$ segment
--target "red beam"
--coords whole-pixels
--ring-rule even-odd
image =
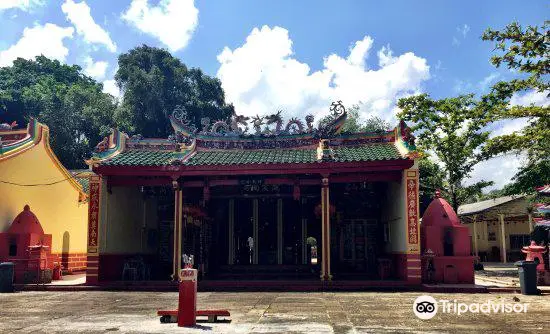
[[[239,184],[239,180],[235,179],[218,179],[220,180],[212,179],[214,180],[209,180],[209,186],[213,187],[216,186],[232,186],[237,185]]]
[[[332,183],[362,182],[398,181],[402,180],[401,179],[401,172],[390,171],[392,172],[370,173],[359,173],[348,175],[335,175],[329,177],[329,182]]]
[[[108,178],[108,184],[112,186],[131,186],[135,185],[146,186],[156,186],[171,185],[172,179],[168,177],[147,178],[137,177],[136,176],[130,177],[113,176]]]
[[[409,168],[414,164],[413,160],[392,160],[390,161],[352,162],[341,163],[335,162],[296,164],[272,164],[226,165],[186,166],[133,167],[117,166],[100,166],[93,169],[97,174],[106,175],[145,176],[201,176],[224,175],[261,175],[302,174],[329,174],[371,172],[397,171]]]
[[[183,187],[204,187],[205,183],[205,182],[200,180],[197,180],[193,181],[185,181],[180,185]]]

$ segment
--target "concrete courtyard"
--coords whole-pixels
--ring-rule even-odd
[[[194,328],[178,328],[176,324],[161,324],[156,314],[157,309],[169,309],[177,307],[177,293],[139,292],[92,292],[22,292],[11,294],[0,294],[0,333],[104,333],[108,332],[131,333],[186,333],[190,332],[211,333],[370,333],[374,332],[393,333],[443,333],[496,333],[503,332],[526,333],[550,333],[550,296],[526,296],[515,294],[428,294],[437,300],[446,299],[468,304],[475,302],[484,303],[488,301],[511,303],[518,302],[528,304],[528,312],[519,314],[512,313],[502,314],[467,313],[460,315],[440,312],[431,320],[419,320],[414,314],[412,308],[414,299],[423,293],[403,292],[389,293],[375,292],[295,293],[207,292],[198,294],[198,309],[214,309],[227,308],[231,313],[231,322],[210,323],[202,322]]]

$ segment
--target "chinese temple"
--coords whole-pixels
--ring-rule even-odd
[[[365,285],[421,285],[421,268],[418,211],[418,156],[410,130],[402,121],[394,130],[371,133],[343,133],[342,128],[347,116],[344,106],[338,102],[332,104],[330,121],[314,125],[314,116],[306,116],[305,123],[295,117],[284,123],[280,112],[264,117],[248,117],[233,115],[230,121],[201,120],[202,129],[197,129],[188,123],[185,108],[177,107],[169,118],[175,132],[167,139],[149,139],[136,135],[131,137],[117,130],[97,145],[94,155],[87,162],[95,173],[90,179],[87,284],[132,280],[168,281],[178,276],[184,254],[192,255],[202,284],[217,284],[238,287],[256,282],[300,281],[333,284],[340,282],[360,282]]]

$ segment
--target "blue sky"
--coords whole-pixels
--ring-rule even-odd
[[[236,105],[237,112],[245,114],[267,113],[279,108],[285,109],[288,117],[324,113],[330,100],[342,99],[347,105],[361,102],[361,116],[376,115],[395,123],[395,101],[400,97],[423,92],[439,98],[470,92],[482,93],[498,80],[511,78],[516,74],[504,69],[495,69],[489,62],[493,45],[479,38],[487,27],[501,28],[515,19],[524,25],[541,25],[548,14],[548,4],[542,1],[285,1],[118,0],[114,1],[92,0],[0,0],[0,66],[10,65],[15,57],[31,58],[41,53],[70,64],[78,64],[91,76],[104,83],[105,91],[118,95],[113,79],[118,55],[142,44],[167,48],[188,66],[199,67],[209,74],[220,78],[228,100]],[[519,159],[512,157],[500,157],[488,164],[484,164],[473,173],[473,179],[493,179],[499,187],[508,181],[519,165]],[[495,125],[495,135],[520,129],[526,122],[517,121]],[[526,94],[515,99],[517,103],[549,103],[541,94]]]

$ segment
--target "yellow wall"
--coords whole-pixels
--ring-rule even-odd
[[[501,231],[500,222],[496,221],[487,222],[483,221],[481,222],[477,222],[477,233],[478,237],[477,241],[478,245],[478,252],[490,252],[493,247],[501,248]],[[528,220],[526,219],[520,222],[507,222],[505,217],[505,235],[507,252],[519,250],[517,249],[510,249],[510,235],[529,235],[530,233]],[[494,233],[497,239],[489,242],[488,238],[488,233]],[[468,223],[469,233],[473,238],[473,223]],[[474,244],[472,239],[472,252],[474,252]]]
[[[38,218],[46,234],[52,234],[52,253],[70,252],[75,253],[85,253],[87,241],[87,213],[88,207],[87,203],[79,203],[79,192],[68,180],[54,185],[30,187],[24,187],[0,183],[0,232],[5,232],[15,217],[22,211],[25,204],[29,205],[31,210]],[[0,162],[0,180],[23,184],[48,183],[66,179],[66,175],[58,168],[48,154],[44,142],[47,137],[39,143],[26,151]],[[63,241],[65,232],[69,234],[65,236],[65,246]]]
[[[155,253],[157,249],[148,246],[147,239],[148,229],[157,229],[157,203],[155,198],[144,199],[139,186],[131,187],[112,187],[110,194],[106,191],[101,194],[105,199],[102,203],[101,211],[102,211],[100,226],[100,253],[106,254],[143,253]]]

